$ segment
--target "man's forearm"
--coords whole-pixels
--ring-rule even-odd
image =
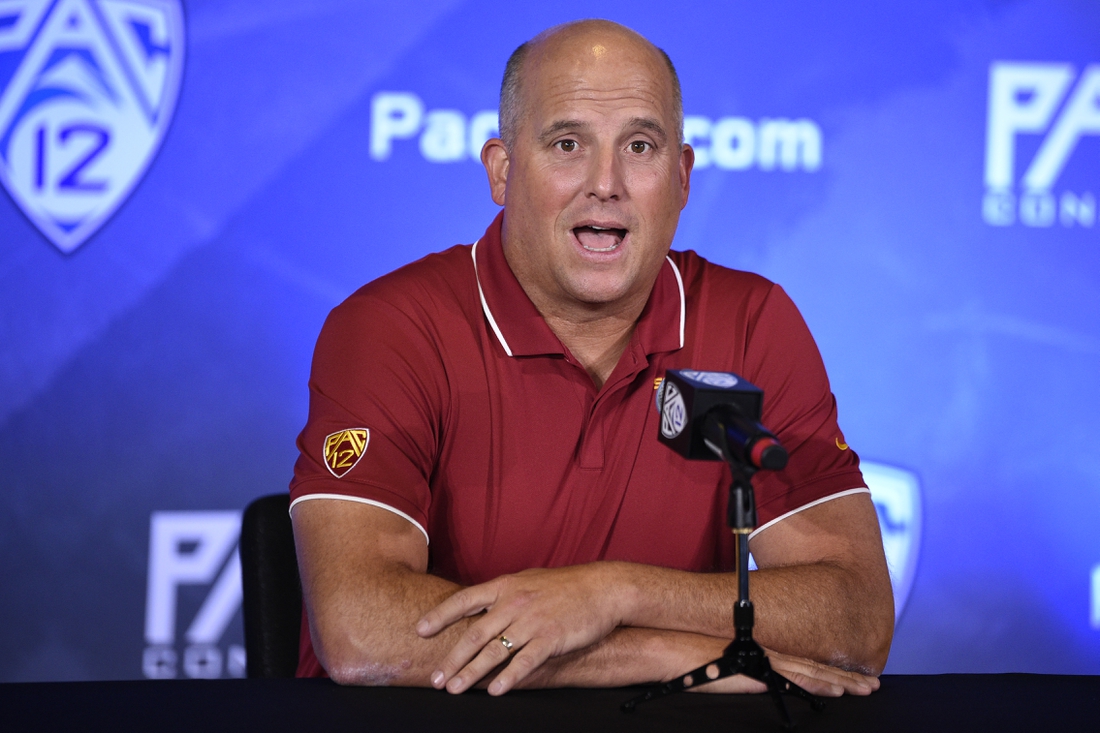
[[[313,650],[327,674],[343,684],[429,686],[432,673],[473,620],[464,617],[432,638],[421,638],[414,629],[417,618],[461,588],[457,584],[426,573],[429,555],[421,533],[407,520],[379,507],[347,501],[321,500],[303,502],[293,509],[292,520]]]
[[[757,635],[762,644],[779,651],[808,657],[830,665],[874,675],[880,674],[886,663],[892,640],[894,624],[893,596],[888,575],[884,569],[880,583],[868,583],[865,576],[827,562],[810,566],[775,568],[754,572],[753,599],[758,602]]]
[[[454,593],[460,586],[435,576],[400,567],[389,567],[372,575],[351,593],[310,603],[307,595],[311,635],[315,653],[329,676],[342,684],[419,686],[429,686],[431,674],[468,625],[464,619],[430,640],[416,635],[414,627],[416,619],[427,609]]]
[[[729,642],[725,639],[684,632],[628,627],[617,629],[596,644],[549,660],[517,684],[518,688],[569,687],[607,687],[666,682],[719,657]],[[813,694],[831,696],[847,694],[866,695],[878,688],[878,679],[768,650],[768,656],[773,670]],[[766,690],[762,682],[738,675],[702,686],[702,691],[731,693],[758,693]],[[505,669],[499,673],[503,678],[509,671]]]
[[[728,641],[722,639],[687,633],[645,628],[621,627],[591,646],[550,659],[518,684],[518,688],[577,687],[614,687],[667,681],[720,655]]]
[[[760,570],[752,573],[751,598],[756,608],[754,637],[766,647],[850,669],[877,674],[885,663],[892,634],[892,598],[881,587],[869,589],[862,574],[825,562]],[[619,580],[613,585],[619,588],[627,608],[623,618],[623,624],[683,631],[728,638],[733,636],[732,608],[738,594],[736,573],[700,574],[618,562],[609,568]]]
[[[751,598],[756,609],[755,638],[770,649],[876,675],[884,667],[892,638],[894,617],[893,598],[876,512],[868,494],[862,493],[836,498],[804,510],[761,532],[753,541],[752,551],[761,569],[751,574]],[[737,574],[697,574],[626,564],[619,568],[625,583],[624,599],[631,605],[623,615],[623,623],[685,630],[709,635],[732,636],[732,606],[737,596]]]
[[[400,568],[392,568],[378,575],[355,600],[311,614],[314,648],[329,675],[342,684],[414,686],[431,686],[431,676],[472,619],[462,619],[431,638],[420,638],[413,627],[418,617],[461,586],[431,575]],[[663,681],[720,654],[726,641],[683,632],[621,627],[589,647],[550,659],[524,681],[522,687],[609,687]],[[494,675],[488,675],[478,686],[486,686]]]

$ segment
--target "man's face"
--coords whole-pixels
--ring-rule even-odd
[[[503,238],[507,260],[539,310],[563,313],[580,305],[643,306],[672,241],[681,209],[686,204],[693,152],[679,143],[670,74],[662,59],[639,40],[617,34],[582,33],[565,40],[552,38],[528,57],[521,86],[522,112],[511,151],[496,150],[504,173],[493,178],[492,152],[483,153],[497,203],[505,206]]]

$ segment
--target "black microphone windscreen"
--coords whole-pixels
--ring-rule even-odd
[[[747,420],[758,421],[762,412],[763,391],[734,373],[691,370],[668,370],[661,385],[658,401],[661,406],[661,422],[659,439],[671,448],[687,458],[697,460],[721,460],[705,443],[702,429],[705,416],[711,409],[721,405],[735,406]]]

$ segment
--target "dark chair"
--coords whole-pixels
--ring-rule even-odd
[[[239,547],[242,572],[244,630],[248,677],[293,677],[298,663],[299,641],[302,616],[302,594],[289,512],[289,494],[283,493],[258,498],[250,503],[243,513]]]

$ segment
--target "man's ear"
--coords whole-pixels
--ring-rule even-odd
[[[481,152],[481,160],[486,170],[490,187],[492,199],[498,206],[503,206],[505,202],[505,193],[510,161],[508,152],[502,140],[498,138],[492,138],[485,142]]]
[[[685,207],[688,200],[690,189],[690,177],[694,166],[695,156],[693,148],[687,144],[683,144],[682,147],[679,162],[679,172],[681,188],[681,210]]]

